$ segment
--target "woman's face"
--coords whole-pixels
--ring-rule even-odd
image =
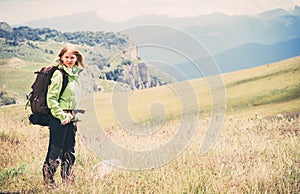
[[[72,68],[75,64],[77,60],[77,59],[76,55],[69,51],[65,52],[63,56],[62,55],[61,59],[63,62],[63,64],[70,68]]]

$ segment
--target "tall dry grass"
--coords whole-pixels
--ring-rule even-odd
[[[86,148],[78,132],[76,151],[77,159],[75,167],[77,176],[76,185],[64,185],[60,182],[59,171],[55,177],[60,187],[54,191],[43,188],[41,168],[46,152],[48,140],[48,129],[29,125],[23,110],[20,106],[0,108],[0,140],[1,144],[0,167],[0,192],[41,193],[300,193],[300,156],[299,117],[287,118],[281,115],[268,119],[260,118],[259,114],[248,117],[227,115],[225,123],[216,143],[208,153],[202,156],[198,154],[205,131],[200,129],[187,150],[168,164],[149,170],[134,171],[120,170],[115,168],[109,173],[103,177],[93,178],[93,167],[101,161]],[[202,128],[208,125],[208,121],[203,119],[201,123]]]

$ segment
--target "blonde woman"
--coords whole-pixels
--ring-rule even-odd
[[[58,56],[59,58],[58,68],[63,69],[68,78],[67,86],[61,95],[60,94],[63,83],[63,74],[59,71],[55,71],[51,79],[51,83],[49,86],[47,94],[47,104],[51,111],[52,117],[50,121],[50,134],[48,150],[42,171],[45,185],[50,188],[57,188],[56,184],[53,178],[55,172],[61,161],[61,176],[64,183],[74,183],[75,177],[73,170],[73,166],[75,161],[75,151],[74,149],[75,145],[76,127],[74,110],[76,106],[75,91],[79,86],[78,75],[84,68],[83,56],[75,46],[71,44],[66,44],[61,50]]]

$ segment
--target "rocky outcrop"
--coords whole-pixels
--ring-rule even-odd
[[[10,33],[13,31],[12,27],[8,24],[5,22],[0,22],[0,30],[3,31]]]
[[[80,76],[83,84],[83,90],[87,92],[100,92],[104,91],[104,88],[109,88],[107,86],[103,86],[99,83],[105,84],[98,80],[107,80],[112,81],[111,86],[115,83],[114,87],[118,86],[118,91],[136,90],[154,87],[166,84],[168,82],[163,78],[167,77],[161,76],[161,71],[153,71],[153,68],[150,72],[149,64],[144,61],[138,57],[138,48],[131,43],[125,50],[118,54],[114,56],[110,56],[111,60],[101,61],[102,66],[99,66],[100,61],[94,60],[87,61],[87,65],[85,71],[82,72]],[[100,55],[106,55],[103,50],[99,49],[93,49],[87,57],[88,58],[101,58]]]
[[[105,68],[104,67],[100,76],[101,79],[111,80],[124,83],[128,85],[132,90],[143,89],[157,86],[166,84],[166,81],[163,80],[162,76],[160,76],[160,72],[158,71],[154,73],[150,73],[149,66],[150,65],[143,61],[138,57],[138,50],[136,46],[131,45],[128,49],[124,51],[117,57],[115,61],[111,61]]]
[[[94,92],[102,92],[103,90],[102,86],[99,84],[97,80],[99,80],[99,76],[101,73],[100,69],[95,65],[87,65],[85,70],[80,73],[80,81],[82,86],[82,90],[85,92],[91,93]]]
[[[14,104],[16,104],[16,100],[8,96],[6,92],[0,91],[0,106]]]

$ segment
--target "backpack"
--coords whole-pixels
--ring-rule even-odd
[[[34,82],[31,86],[32,90],[27,96],[27,103],[25,107],[25,110],[27,107],[29,103],[31,108],[32,113],[29,117],[30,123],[45,126],[49,126],[50,118],[51,118],[51,114],[50,110],[47,105],[47,100],[46,100],[48,88],[51,82],[51,78],[53,74],[56,70],[58,70],[62,73],[63,77],[62,89],[61,89],[59,97],[61,97],[62,94],[66,88],[66,87],[68,83],[68,76],[66,72],[62,69],[60,69],[56,66],[52,66],[48,67],[44,67],[39,71],[33,73],[37,74]]]

